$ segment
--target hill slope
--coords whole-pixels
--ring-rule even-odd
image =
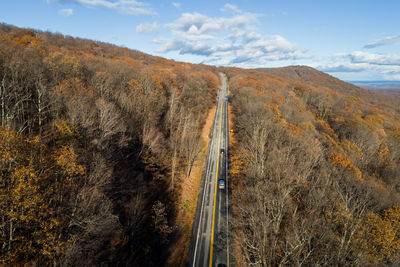
[[[354,95],[363,94],[369,94],[364,90],[360,90],[360,87],[358,87],[340,80],[328,74],[319,71],[310,67],[306,66],[287,66],[289,67],[275,68],[270,68],[256,69],[264,73],[276,75],[280,77],[285,80],[292,81],[298,81],[312,85],[316,87],[328,87],[338,92],[343,93],[349,93]]]
[[[187,219],[180,202],[182,181],[193,167],[199,148],[199,138],[208,110],[212,108],[219,80],[215,68],[175,62],[107,44],[42,32],[0,25],[0,211],[2,222],[0,226],[1,238],[0,258],[3,266],[32,265],[95,266],[103,265],[122,266],[159,266],[178,259],[170,259],[170,248],[184,236],[189,225],[183,224]]]
[[[245,265],[268,266],[320,265],[324,266],[365,265],[398,265],[400,254],[400,145],[400,104],[398,100],[386,98],[344,82],[308,67],[293,66],[284,68],[254,70],[224,69],[230,78],[235,138],[232,153],[231,176],[233,180],[232,192],[236,215],[234,223],[236,231],[237,259]]]

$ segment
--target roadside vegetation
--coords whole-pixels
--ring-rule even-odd
[[[40,266],[98,266],[102,265],[127,266],[164,266],[171,254],[169,248],[187,232],[177,221],[181,202],[182,182],[190,176],[200,149],[199,138],[209,110],[214,104],[219,79],[215,68],[171,61],[116,46],[54,34],[0,25],[0,265],[9,266],[35,265]]]
[[[230,68],[224,69],[228,76],[234,116],[234,136],[236,141],[231,151],[231,169],[234,218],[233,225],[238,252],[236,256],[238,265],[251,266],[399,266],[400,251],[400,111],[398,102],[346,83],[307,67],[295,66],[275,69],[245,70]]]

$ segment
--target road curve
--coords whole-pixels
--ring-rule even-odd
[[[203,177],[199,192],[196,214],[194,220],[191,238],[188,253],[188,257],[187,266],[191,266],[195,267],[218,266],[218,264],[230,265],[229,246],[229,194],[230,182],[228,178],[229,133],[228,104],[228,90],[225,75],[220,74],[222,85],[218,92],[217,101],[217,107],[213,125]],[[218,179],[224,179],[226,184],[225,189],[218,189]],[[225,153],[221,153],[221,149],[224,149]]]

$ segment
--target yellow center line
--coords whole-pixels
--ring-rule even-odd
[[[223,102],[221,102],[221,110],[220,121],[219,134],[218,139],[219,137],[218,144],[218,152],[217,159],[216,176],[215,180],[214,197],[213,206],[212,225],[211,237],[210,248],[209,267],[212,267],[213,248],[214,236],[215,213],[216,202],[216,198],[218,179],[219,162],[220,154],[220,146],[221,138],[222,120],[223,106]],[[220,102],[222,98],[223,100],[223,95],[222,97],[221,95]]]

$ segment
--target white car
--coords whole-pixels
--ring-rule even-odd
[[[225,190],[225,180],[223,179],[219,179],[218,181],[218,185],[219,189],[223,190],[224,188]]]

